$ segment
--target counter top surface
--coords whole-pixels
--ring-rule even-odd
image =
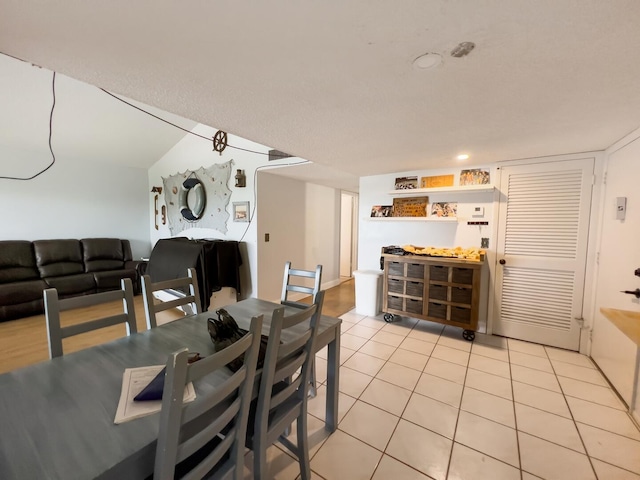
[[[609,320],[639,347],[640,347],[640,312],[637,312],[604,307],[600,309],[601,313]]]

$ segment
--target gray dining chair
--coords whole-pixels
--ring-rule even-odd
[[[309,450],[307,428],[307,417],[308,385],[313,364],[314,344],[316,338],[324,292],[320,291],[316,297],[316,302],[306,308],[286,316],[284,307],[277,308],[273,312],[258,396],[255,406],[255,418],[252,423],[247,439],[247,446],[254,451],[253,474],[254,479],[266,480],[267,470],[266,452],[268,447],[278,441],[298,457],[302,480],[310,480]],[[297,446],[286,437],[291,425],[297,419]]]
[[[149,275],[145,275],[141,276],[143,297],[146,317],[147,329],[154,328],[157,326],[157,313],[171,309],[181,307],[186,314],[195,314],[202,313],[198,283],[195,268],[189,268],[186,277],[156,282],[152,282]],[[158,291],[169,290],[176,299],[168,301],[160,301],[155,298],[153,293]]]
[[[322,271],[322,265],[317,265],[315,270],[295,269],[291,267],[291,262],[287,261],[285,265],[283,284],[281,299],[281,304],[301,308],[307,308],[310,304],[290,299],[288,294],[292,293],[303,294],[311,297],[311,303],[315,302],[321,287]],[[311,376],[309,382],[311,396],[315,398],[317,391],[315,365],[315,358],[314,363],[311,369]],[[308,285],[312,282],[308,279],[313,279],[313,286]]]
[[[121,282],[121,290],[111,291],[63,299],[59,299],[58,292],[54,287],[43,291],[50,359],[63,356],[63,339],[76,335],[122,323],[126,325],[126,334],[137,333],[132,283],[129,278],[123,278]],[[117,314],[63,327],[61,326],[60,317],[60,312],[108,303],[122,299],[123,312]]]
[[[300,302],[289,297],[291,293],[303,294],[307,296],[311,296],[311,303],[314,303],[321,286],[322,270],[322,265],[317,265],[315,270],[311,270],[295,269],[291,267],[291,262],[287,261],[285,265],[282,291],[281,298],[281,304],[291,306],[305,308],[309,306],[309,303]],[[306,279],[313,279],[313,286],[309,285],[310,281]]]
[[[172,480],[175,476],[184,480],[199,479],[243,479],[246,433],[260,343],[263,317],[260,315],[251,319],[249,332],[234,343],[220,351],[190,364],[188,362],[189,351],[185,348],[170,355],[167,361],[154,469],[153,480]],[[208,375],[227,375],[226,379],[213,389],[198,391],[198,381]],[[194,382],[198,397],[191,403],[183,404],[185,385]],[[227,364],[240,356],[244,356],[244,364],[234,373],[228,376]]]

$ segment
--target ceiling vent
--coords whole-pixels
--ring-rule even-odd
[[[462,42],[455,47],[451,52],[451,57],[459,58],[463,57],[467,55],[475,48],[475,44],[472,42]]]
[[[268,151],[268,160],[271,161],[280,160],[286,158],[292,157],[292,155],[286,153],[278,150],[273,149]]]

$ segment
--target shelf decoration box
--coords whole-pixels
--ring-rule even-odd
[[[435,176],[421,177],[421,188],[435,188],[453,186],[454,182],[454,174],[444,175]]]
[[[424,196],[419,197],[415,197],[393,198],[393,217],[427,217],[427,213],[428,197]]]

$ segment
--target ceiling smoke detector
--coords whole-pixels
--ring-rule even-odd
[[[453,49],[450,54],[452,57],[459,58],[463,57],[467,55],[475,48],[475,44],[472,42],[462,42]]]
[[[442,55],[435,53],[427,53],[416,58],[413,62],[413,67],[418,70],[424,70],[434,68],[439,65],[442,61]]]

